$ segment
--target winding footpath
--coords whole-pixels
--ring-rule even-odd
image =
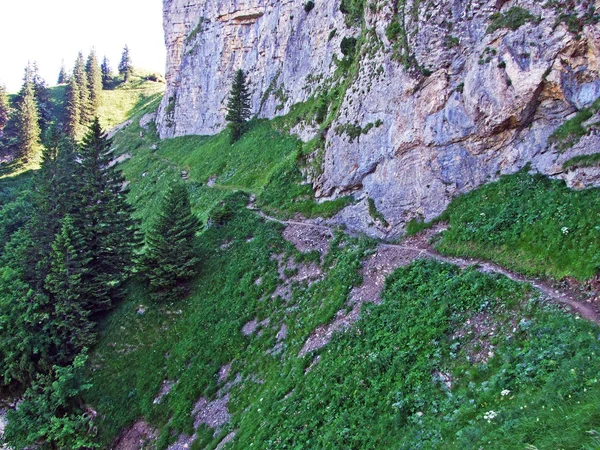
[[[399,250],[411,255],[409,263],[420,258],[430,258],[442,262],[453,264],[463,268],[474,266],[483,273],[501,274],[514,281],[528,284],[540,292],[552,302],[568,306],[575,314],[588,320],[600,325],[600,314],[592,305],[579,298],[575,293],[565,289],[553,287],[549,282],[534,278],[527,277],[509,270],[503,267],[488,261],[476,259],[444,256],[433,249],[429,242],[429,237],[425,232],[413,238],[409,238],[402,244],[378,243],[377,252],[384,250]],[[274,222],[287,226],[302,227],[334,235],[335,228],[326,225],[316,224],[307,221],[289,220],[282,220],[268,215],[249,204],[249,209],[255,212],[267,221]],[[434,234],[441,232],[443,229],[434,230]],[[394,269],[406,264],[398,264]]]

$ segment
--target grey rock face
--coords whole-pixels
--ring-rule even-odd
[[[365,44],[379,50],[361,53],[360,68],[343,100],[339,115],[328,131],[322,173],[314,182],[318,197],[328,199],[350,194],[357,198],[357,204],[342,212],[335,220],[353,229],[380,237],[400,235],[407,221],[419,217],[429,220],[440,214],[454,197],[530,164],[533,170],[563,178],[576,187],[598,184],[595,170],[579,170],[563,173],[562,165],[569,157],[598,151],[597,140],[592,135],[564,154],[547,142],[555,129],[580,109],[588,106],[600,96],[600,27],[587,24],[579,37],[557,22],[557,9],[533,0],[452,0],[430,1],[407,0],[403,2],[373,2],[375,8],[367,7]],[[253,93],[253,108],[264,118],[287,113],[293,104],[309,99],[335,72],[334,54],[341,59],[340,42],[343,36],[359,35],[359,30],[346,28],[338,1],[317,1],[314,10],[306,14],[301,1],[247,0],[165,0],[165,25],[168,54],[167,93],[159,111],[157,122],[161,137],[219,132],[224,126],[224,107],[230,84],[229,76],[238,68],[248,69]],[[501,28],[488,33],[491,15],[517,6],[525,9],[540,20],[529,20],[516,30]],[[385,31],[395,17],[406,31],[406,46],[389,41]],[[365,126],[378,123],[355,140],[338,130],[345,125]],[[390,226],[383,227],[368,216],[367,199],[371,199]],[[312,124],[302,124],[295,129],[306,141],[319,131]],[[200,22],[202,31],[193,32]],[[391,4],[400,4],[396,12]],[[574,12],[583,15],[581,7]]]
[[[344,18],[339,9],[339,0],[318,2],[317,6],[308,13],[304,10],[304,2],[291,0],[206,0],[202,1],[184,0],[164,0],[164,22],[167,50],[167,92],[159,110],[158,128],[162,138],[191,134],[213,134],[224,129],[225,107],[233,73],[240,68],[247,71],[251,90],[253,111],[260,111],[259,116],[268,117],[287,113],[291,105],[304,101],[311,95],[315,87],[331,72],[333,54],[339,53],[341,37],[329,38],[332,29],[344,27]]]

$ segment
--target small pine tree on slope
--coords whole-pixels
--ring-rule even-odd
[[[4,129],[8,122],[10,115],[10,106],[5,86],[0,85],[0,138],[2,137]]]
[[[40,138],[41,132],[39,122],[37,106],[32,82],[26,81],[22,91],[22,96],[16,107],[16,121],[18,144],[19,154],[27,161],[33,159],[38,155],[40,148]]]
[[[164,199],[157,218],[146,238],[146,251],[142,259],[142,268],[149,283],[153,299],[158,300],[174,299],[188,294],[188,287],[186,283],[193,277],[198,259],[195,254],[194,236],[199,226],[199,220],[192,214],[188,190],[182,183],[171,186]]]
[[[128,46],[126,45],[123,50],[121,59],[118,70],[120,75],[124,76],[124,82],[128,82],[130,77],[133,73],[133,67],[131,58],[129,52]]]
[[[80,115],[79,120],[80,124],[85,126],[90,123],[90,122],[93,117],[90,101],[90,94],[86,70],[86,66],[81,51],[78,55],[73,72],[73,78],[75,79],[79,92],[79,109]]]
[[[68,81],[69,77],[66,70],[64,63],[64,59],[61,64],[61,66],[57,81],[57,84],[61,85],[62,84],[66,84]]]
[[[95,50],[92,49],[86,63],[86,71],[89,90],[90,112],[93,116],[97,115],[101,99],[101,92],[103,87],[101,70],[96,55]]]
[[[241,69],[236,72],[230,93],[227,108],[227,114],[226,119],[229,123],[230,131],[230,140],[232,144],[239,140],[246,130],[247,122],[251,115],[251,105],[250,94],[247,85],[245,72]]]
[[[105,55],[101,66],[102,81],[103,89],[108,89],[112,80],[112,69],[109,61],[108,59]]]
[[[81,115],[79,87],[75,78],[76,77],[71,77],[66,88],[65,99],[65,107],[63,129],[64,133],[73,139],[77,139],[80,133],[80,119]]]

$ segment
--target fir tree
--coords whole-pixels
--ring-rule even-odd
[[[80,98],[79,87],[75,77],[71,77],[66,88],[65,99],[65,115],[63,125],[63,129],[66,135],[74,139],[78,137],[80,129],[80,120],[81,116],[80,105]]]
[[[61,62],[61,66],[57,82],[59,85],[68,83],[69,79],[67,72],[65,67],[64,60]]]
[[[86,63],[86,71],[89,90],[90,112],[92,116],[96,116],[100,105],[100,99],[102,88],[102,75],[94,49],[92,49]]]
[[[10,106],[5,86],[0,84],[0,139],[3,135],[3,131],[7,124],[10,116]]]
[[[85,126],[90,122],[93,116],[91,113],[90,95],[84,59],[82,53],[79,52],[75,65],[73,73],[73,77],[77,85],[79,93],[79,114],[80,112],[79,120],[80,124]]]
[[[121,60],[119,66],[119,74],[123,76],[125,82],[127,82],[133,73],[133,67],[131,59],[129,52],[128,46],[126,45],[123,50]]]
[[[35,177],[31,196],[33,212],[29,227],[36,244],[29,257],[31,262],[28,266],[35,269],[35,275],[29,280],[36,288],[40,289],[44,287],[48,273],[52,251],[52,244],[61,228],[63,219],[77,206],[75,202],[76,194],[79,190],[79,179],[76,175],[77,166],[72,142],[59,133],[56,127],[52,126],[47,133],[46,144],[42,154],[42,161],[40,169]]]
[[[17,104],[15,113],[16,123],[16,131],[19,155],[26,161],[36,157],[40,149],[40,139],[41,131],[39,126],[37,105],[32,82],[26,81],[22,89],[21,99]]]
[[[18,409],[8,411],[8,421],[3,438],[7,445],[15,449],[33,448],[46,449],[85,449],[98,448],[90,432],[93,428],[92,417],[85,413],[85,404],[83,398],[83,393],[90,389],[91,385],[85,375],[85,365],[87,358],[87,351],[85,350],[76,357],[71,365],[64,367],[54,366],[50,374],[38,377],[33,384],[25,393]]]
[[[227,108],[227,114],[226,119],[229,123],[230,133],[230,140],[232,144],[239,140],[246,130],[248,120],[251,114],[251,105],[250,94],[247,86],[245,73],[241,69],[236,72],[230,93]]]
[[[89,269],[84,278],[84,284],[88,290],[87,297],[89,310],[94,314],[108,309],[114,300],[121,297],[123,284],[129,277],[133,268],[136,250],[139,246],[140,240],[137,223],[132,217],[133,209],[126,199],[125,179],[119,170],[112,164],[111,146],[96,117],[83,139],[79,149],[80,169],[79,203],[74,214],[75,225],[82,231],[90,257]]]
[[[90,261],[83,237],[75,227],[72,218],[68,215],[62,220],[62,226],[52,245],[52,251],[49,265],[50,269],[45,281],[45,287],[52,302],[54,323],[52,330],[58,336],[54,341],[60,343],[60,347],[52,349],[56,362],[61,365],[68,364],[76,354],[80,352],[84,347],[92,344],[94,339],[93,330],[94,324],[90,321],[85,298],[86,290],[83,284],[83,277],[87,272]]]
[[[31,71],[31,77],[38,110],[39,124],[43,133],[45,131],[53,120],[51,94],[46,82],[39,73],[38,63],[34,62]]]
[[[186,186],[182,184],[171,186],[164,199],[156,220],[146,238],[146,250],[142,260],[142,267],[149,283],[153,298],[157,300],[172,299],[185,295],[188,291],[187,282],[193,277],[198,259],[195,254],[195,245],[194,238],[199,226],[199,221],[193,214],[191,210],[188,190]]]
[[[105,89],[105,90],[109,88],[112,80],[112,69],[109,61],[108,59],[105,55],[101,66],[102,80],[103,89]]]

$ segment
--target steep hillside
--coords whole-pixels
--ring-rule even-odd
[[[574,156],[597,152],[598,138],[586,126],[568,146],[553,144],[552,133],[575,113],[589,107],[600,95],[598,58],[600,51],[597,3],[585,0],[563,2],[518,0],[441,1],[403,0],[366,2],[343,0],[310,3],[255,0],[249,2],[164,0],[164,20],[168,53],[167,92],[159,111],[158,126],[161,137],[214,133],[224,129],[225,101],[232,73],[239,68],[247,70],[251,81],[253,110],[258,116],[270,118],[287,112],[300,101],[313,105],[295,130],[305,140],[321,133],[326,142],[314,183],[319,198],[334,198],[351,194],[360,202],[338,216],[336,222],[377,237],[397,237],[409,220],[420,217],[429,220],[441,214],[453,197],[529,165],[541,173],[562,177],[579,185],[597,184],[597,179],[576,168],[563,169],[562,164]],[[387,225],[376,226],[368,219],[370,202],[380,211]]]
[[[108,309],[95,310],[80,366],[53,367],[22,382],[5,371],[0,397],[0,436],[4,429],[6,408],[16,427],[6,433],[19,448],[97,448],[118,450],[283,449],[550,449],[593,450],[600,448],[600,140],[600,43],[597,2],[508,0],[320,0],[299,2],[267,0],[163,0],[168,61],[167,86],[139,79],[103,94],[102,119],[112,139],[105,142],[101,170],[124,173],[110,186],[132,204],[115,215],[138,219],[142,233],[149,233],[158,216],[170,216],[162,200],[175,182],[188,188],[192,211],[200,220],[196,235],[182,243],[198,260],[186,294],[153,301],[143,254],[135,254],[133,269]],[[59,294],[43,300],[49,277],[36,286],[21,280],[9,259],[35,262],[24,269],[35,273],[52,259],[31,259],[39,241],[27,235],[29,222],[48,235],[43,216],[31,211],[41,201],[34,172],[0,178],[0,283],[0,342],[15,342],[1,354],[15,366],[36,360],[47,329],[59,344],[72,334],[53,307],[86,301],[87,252],[68,212],[59,217],[63,197],[91,194],[87,211],[102,210],[96,195],[109,189],[58,189],[86,171],[61,172],[58,161],[46,184],[58,188],[48,216],[62,227],[50,242],[53,254],[70,263],[51,272],[69,276]],[[232,145],[223,117],[231,76],[238,67],[249,71],[254,113],[243,136]],[[87,165],[67,146],[56,152],[76,169]],[[91,242],[114,222],[104,218],[97,227],[81,225]],[[53,90],[55,110],[60,113],[65,89]],[[26,330],[7,337],[13,317]],[[22,402],[10,397],[28,389]]]
[[[250,132],[231,147],[226,132],[212,137],[188,137],[160,140],[150,119],[155,101],[114,137],[117,157],[131,184],[131,197],[145,226],[151,220],[169,181],[184,179],[193,194],[194,208],[205,224],[199,237],[200,270],[188,299],[166,304],[151,303],[144,285],[132,283],[128,299],[102,324],[101,337],[90,364],[93,388],[86,399],[97,414],[100,443],[106,448],[170,448],[477,448],[494,441],[496,448],[550,447],[595,448],[598,435],[586,432],[600,427],[597,405],[600,394],[597,377],[598,316],[593,283],[584,284],[597,273],[600,242],[585,224],[597,220],[598,208],[580,209],[578,205],[593,205],[600,200],[600,190],[571,191],[561,182],[519,173],[455,201],[442,219],[450,222],[448,231],[443,223],[394,245],[351,236],[317,221],[293,218],[295,213],[332,214],[345,204],[315,205],[308,190],[294,198],[303,178],[281,176],[303,166],[303,157],[315,144],[304,144],[283,130],[294,118],[256,122]],[[574,277],[570,285],[528,278],[480,261],[442,257],[429,245],[430,240],[447,254],[466,254],[496,260],[528,275]],[[536,246],[542,228],[558,243],[541,254]],[[488,206],[473,218],[468,215],[480,205],[483,196]],[[520,236],[521,245],[503,245],[510,236]],[[566,250],[588,256],[579,259],[562,255]],[[514,248],[515,259],[504,258],[505,248]],[[504,211],[513,219],[506,223],[495,211]],[[580,211],[567,222],[569,207]],[[564,431],[565,415],[572,425]],[[558,225],[570,228],[566,235]]]

